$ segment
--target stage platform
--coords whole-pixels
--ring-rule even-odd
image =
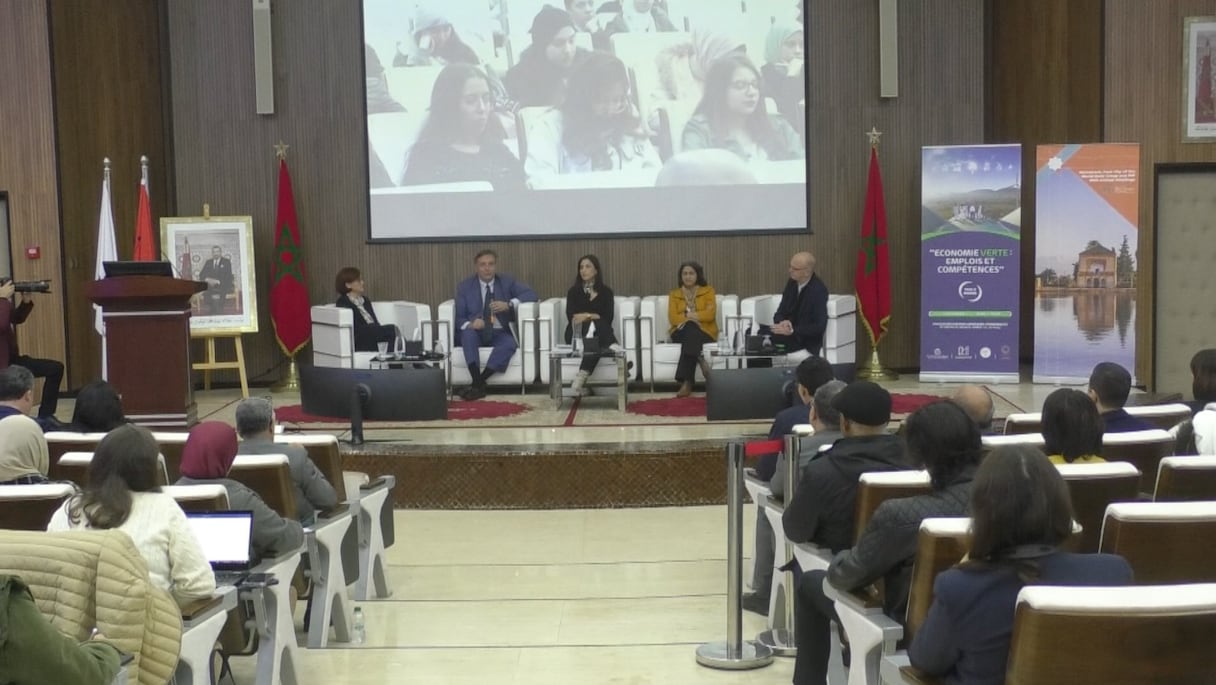
[[[654,410],[655,399],[661,412],[674,391],[631,393],[630,411],[618,412],[613,395],[591,397],[556,408],[540,386],[526,394],[500,389],[475,404],[453,399],[448,421],[365,423],[364,445],[342,444],[345,469],[374,475],[389,474],[397,477],[394,505],[403,509],[519,509],[604,508],[720,504],[725,501],[725,445],[732,440],[765,439],[770,421],[707,422],[703,415],[657,416],[637,412]],[[252,388],[251,395],[270,397],[287,432],[330,433],[347,442],[351,436],[345,423],[302,416],[298,393],[271,394],[267,388]],[[1013,412],[1037,409],[1055,386],[1024,384],[992,386],[998,420]],[[222,389],[196,392],[200,419],[233,422],[239,389]],[[912,378],[883,383],[900,400],[951,395],[957,384],[922,384]],[[667,406],[672,412],[696,413],[696,397],[681,406]],[[71,400],[61,402],[61,419],[71,418]]]

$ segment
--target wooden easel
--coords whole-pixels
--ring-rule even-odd
[[[205,361],[192,364],[192,371],[203,371],[204,385],[204,390],[210,390],[210,373],[214,370],[221,370],[234,369],[238,370],[243,399],[249,397],[248,384],[243,352],[241,334],[235,333],[214,335],[208,334],[192,335],[192,339],[203,339],[205,343],[206,354]],[[216,357],[215,341],[222,338],[232,338],[234,345],[236,359],[232,360],[219,361]]]

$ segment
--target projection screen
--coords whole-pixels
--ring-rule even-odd
[[[388,241],[588,236],[806,230],[805,32],[798,0],[363,0],[370,239]]]

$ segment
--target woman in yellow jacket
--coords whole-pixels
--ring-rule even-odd
[[[668,315],[671,326],[669,333],[670,340],[681,344],[681,354],[674,378],[680,385],[677,397],[690,396],[696,367],[700,367],[704,376],[708,379],[709,365],[702,355],[703,344],[716,340],[718,333],[716,318],[716,294],[714,288],[707,285],[702,266],[693,260],[682,263],[679,270],[679,286],[669,293],[669,310]]]

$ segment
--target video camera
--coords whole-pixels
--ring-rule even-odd
[[[11,283],[13,284],[15,292],[26,293],[49,293],[51,286],[50,280],[26,281],[12,281],[12,279],[6,278],[0,281],[0,285]]]

